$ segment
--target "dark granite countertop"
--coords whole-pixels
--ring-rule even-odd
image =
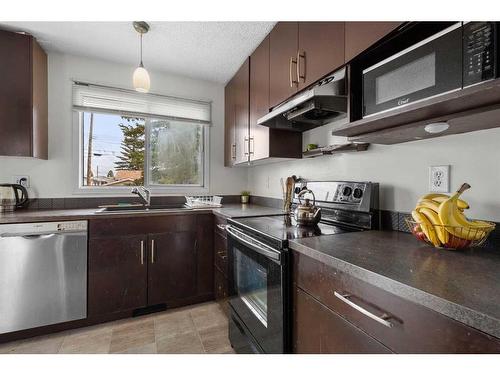
[[[158,215],[165,216],[163,215],[188,214],[211,213],[226,217],[243,217],[254,216],[277,215],[284,213],[279,209],[251,204],[226,204],[219,208],[197,209],[190,210],[174,209],[166,211],[157,210],[157,211],[138,212],[100,213],[96,214],[97,208],[81,209],[65,209],[43,210],[19,210],[8,213],[0,213],[0,224],[30,222],[69,220],[80,220],[110,218],[123,217],[132,217]]]
[[[290,248],[403,298],[426,307],[500,339],[500,253],[495,250],[480,248],[463,251],[452,251],[437,249],[420,243],[410,234],[398,232],[380,231],[367,231],[308,238],[290,241]]]

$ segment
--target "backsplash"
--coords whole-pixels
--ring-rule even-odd
[[[388,230],[411,233],[405,220],[407,218],[411,219],[411,214],[406,212],[402,212],[386,210],[380,210],[380,229],[384,230]],[[283,204],[282,199],[259,196],[251,196],[250,202],[254,204],[262,205],[277,208],[282,208]],[[500,223],[496,223],[496,228],[489,236],[487,240],[482,246],[496,251],[500,251]]]
[[[137,197],[129,196],[124,197],[89,197],[67,198],[35,198],[29,200],[29,209],[75,209],[96,208],[102,205],[109,205],[121,203],[140,203]],[[184,196],[151,196],[151,205],[162,205],[184,203],[185,199]],[[240,195],[222,195],[223,198],[222,203],[238,203],[240,199]]]
[[[471,206],[468,216],[485,220],[500,222],[500,206],[496,191],[500,183],[499,167],[497,161],[500,155],[500,149],[497,144],[500,136],[500,128],[434,139],[411,142],[391,146],[371,145],[367,152],[350,153],[280,162],[267,165],[256,165],[248,169],[248,188],[254,195],[278,198],[282,196],[280,179],[293,175],[310,180],[325,181],[329,180],[364,181],[378,182],[380,186],[380,209],[401,212],[410,212],[419,198],[429,192],[429,166],[450,165],[450,190],[454,191],[465,181],[473,187],[464,194],[464,198]],[[303,133],[303,144],[316,143],[322,145],[346,142],[342,137],[334,137],[330,134],[332,125],[325,126]]]

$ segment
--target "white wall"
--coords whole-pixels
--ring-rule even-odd
[[[342,180],[372,181],[380,183],[380,204],[383,209],[409,212],[413,208],[418,197],[428,192],[428,167],[432,165],[451,165],[451,189],[456,190],[462,182],[467,182],[473,187],[463,195],[471,204],[470,216],[492,220],[500,221],[500,128],[464,134],[388,146],[380,145],[372,145],[367,152],[345,154],[278,163],[269,165],[252,167],[249,171],[249,190],[255,195],[281,198],[280,178],[294,174],[303,178],[323,180],[329,179]],[[344,138],[331,136],[331,124],[304,133],[304,146],[308,143],[330,144],[343,142]]]
[[[433,165],[451,164],[451,185],[454,190],[466,180],[473,188],[464,195],[471,204],[471,216],[500,221],[500,200],[497,194],[500,186],[500,129],[482,131],[478,132],[389,146],[373,146],[366,152],[278,163],[248,168],[223,168],[223,114],[223,85],[173,75],[151,72],[152,91],[171,95],[212,101],[213,125],[210,136],[210,193],[237,194],[247,187],[256,195],[281,198],[279,178],[294,174],[311,179],[371,180],[381,183],[381,208],[391,210],[410,211],[418,197],[428,191],[428,166]],[[0,157],[0,182],[11,182],[14,174],[28,174],[31,179],[30,195],[34,197],[66,197],[73,196],[75,184],[73,180],[72,124],[71,101],[71,80],[73,79],[130,88],[134,66],[122,65],[74,56],[49,53],[49,161],[26,158]],[[327,125],[304,133],[304,143],[336,143],[343,140],[330,135],[331,127]]]
[[[30,197],[72,197],[76,185],[73,172],[72,128],[71,89],[71,80],[75,79],[87,82],[104,84],[119,87],[131,87],[131,77],[135,67],[56,53],[49,53],[48,58],[49,108],[49,160],[39,160],[28,158],[0,157],[0,182],[12,182],[12,175],[29,175],[31,180]],[[161,73],[151,72],[151,92],[202,100],[212,101],[212,114],[213,126],[210,131],[210,193],[225,194],[237,194],[246,187],[247,172],[243,169],[223,168],[224,138],[223,124],[224,108],[224,87],[220,84]]]

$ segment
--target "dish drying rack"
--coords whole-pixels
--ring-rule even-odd
[[[222,207],[221,200],[222,202],[222,197],[218,196],[185,196],[187,206],[193,208],[197,208],[218,207]]]

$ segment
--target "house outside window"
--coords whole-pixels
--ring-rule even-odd
[[[208,135],[210,123],[210,103],[162,96],[151,94],[143,94],[95,85],[74,83],[73,90],[73,109],[77,117],[78,129],[78,192],[118,192],[134,186],[146,186],[152,190],[179,193],[208,192]]]

